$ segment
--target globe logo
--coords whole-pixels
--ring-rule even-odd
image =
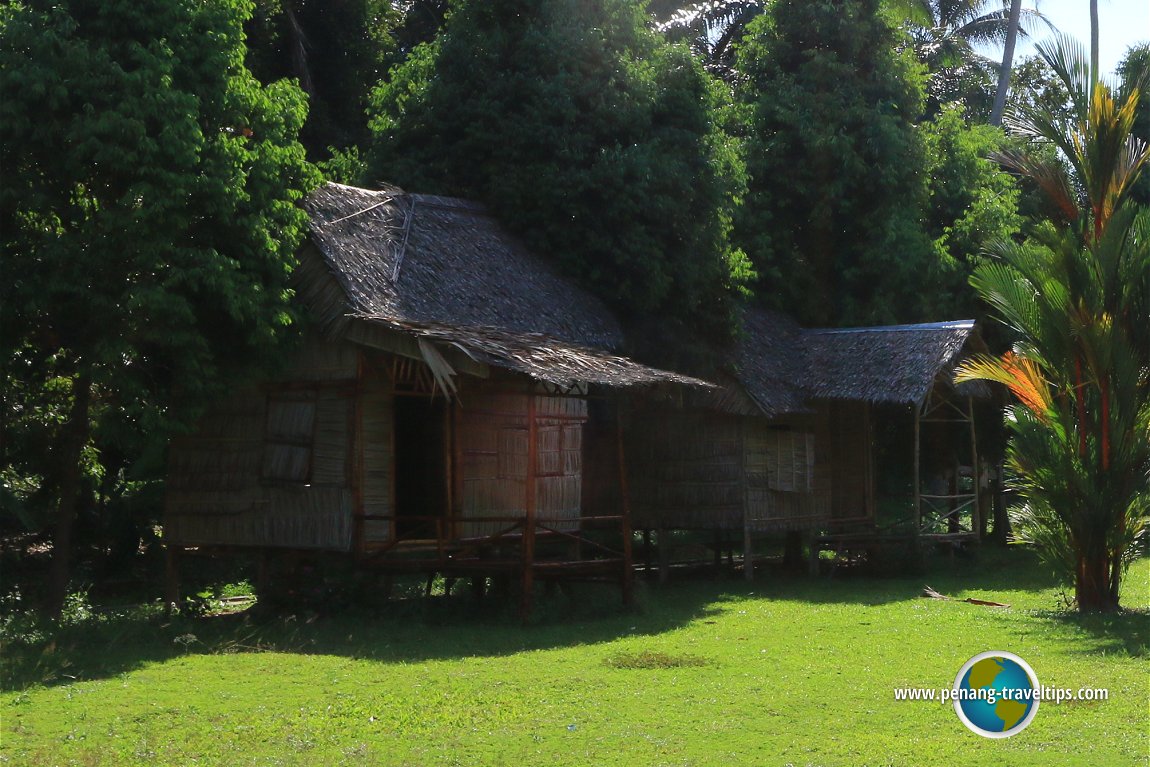
[[[1001,651],[988,651],[976,655],[965,663],[956,676],[952,696],[956,713],[962,722],[972,731],[987,738],[1003,738],[1013,736],[1027,727],[1037,713],[1041,689],[1033,669],[1017,655]]]

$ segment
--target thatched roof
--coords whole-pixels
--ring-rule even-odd
[[[579,382],[620,386],[666,382],[710,386],[702,381],[647,367],[607,352],[622,346],[623,334],[616,320],[599,300],[553,271],[500,227],[481,205],[457,199],[405,193],[397,189],[373,191],[328,182],[304,201],[311,220],[311,239],[321,258],[309,262],[306,255],[296,279],[302,279],[301,292],[324,326],[337,329],[353,319],[461,351],[475,361],[512,369],[538,379],[566,386]]]
[[[433,323],[403,323],[380,319],[381,323],[420,339],[438,342],[458,349],[475,361],[504,367],[565,388],[581,382],[612,386],[625,386],[666,383],[680,384],[709,389],[712,384],[682,375],[645,366],[626,358],[586,347],[563,342],[538,333],[522,333],[492,328],[464,328]]]
[[[312,239],[346,294],[348,313],[385,318],[397,322],[430,323],[460,327],[486,327],[544,335],[559,340],[601,349],[617,349],[623,341],[619,325],[600,301],[554,272],[500,227],[481,205],[457,199],[405,193],[398,190],[374,191],[330,183],[314,191],[304,203],[311,219]]]
[[[739,381],[767,415],[803,412],[812,400],[846,400],[895,404],[921,404],[937,380],[953,368],[969,344],[976,341],[973,320],[873,327],[804,329],[784,314],[753,309],[748,311],[734,363]]]

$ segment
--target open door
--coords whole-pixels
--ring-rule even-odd
[[[448,427],[448,406],[445,399],[420,396],[396,396],[394,407],[395,447],[395,536],[401,539],[435,539],[439,530],[447,531],[441,522],[437,527],[437,520],[446,520],[448,513],[448,454],[449,450]]]

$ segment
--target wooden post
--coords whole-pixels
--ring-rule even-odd
[[[913,470],[914,526],[914,532],[917,537],[921,529],[921,500],[920,477],[920,412],[921,404],[914,404],[914,411]]]
[[[980,465],[976,438],[975,415],[973,398],[967,396],[970,430],[972,466],[972,478],[974,498],[972,509],[972,530],[980,540],[984,531],[982,524],[981,489],[979,471]]]
[[[808,544],[808,571],[811,576],[818,576],[820,573],[820,550],[818,541],[815,532],[812,530],[807,532],[806,536]]]
[[[721,528],[717,527],[713,530],[714,564],[716,570],[720,569],[722,564],[722,558],[723,538]]]
[[[444,521],[443,526],[437,526],[437,530],[446,538],[451,539],[455,537],[455,521],[453,513],[454,501],[454,485],[453,476],[454,472],[453,449],[454,436],[452,427],[454,420],[454,402],[448,397],[445,402],[442,427],[444,431],[444,475],[443,480],[445,485],[446,501],[444,507],[440,511]]]
[[[527,413],[528,427],[528,447],[525,501],[525,520],[522,541],[522,570],[521,619],[526,622],[532,610],[534,578],[536,490],[537,456],[536,399],[534,392],[529,392]]]
[[[179,549],[172,546],[165,546],[165,614],[170,615],[173,609],[178,606],[180,599]]]
[[[749,515],[744,513],[743,546],[743,556],[744,576],[746,581],[753,581],[754,577],[754,559],[752,534]]]
[[[353,536],[352,548],[358,558],[364,553],[366,545],[365,535],[364,472],[364,412],[363,399],[365,395],[364,372],[365,367],[363,352],[356,352],[356,380],[353,397],[353,405],[351,409],[349,438],[351,452],[348,469],[352,494]],[[392,448],[389,458],[394,468],[394,418],[390,428]],[[394,513],[394,492],[391,492],[391,513]],[[389,474],[394,475],[393,469]]]
[[[622,553],[623,557],[621,577],[622,597],[624,605],[629,606],[633,605],[633,569],[631,512],[628,487],[620,405],[616,403],[616,429],[621,499],[621,513]]]
[[[642,532],[643,541],[644,563],[644,572],[649,574],[652,568],[651,547],[651,528],[645,527]]]
[[[864,485],[866,496],[864,500],[864,507],[866,515],[872,524],[876,521],[875,464],[874,460],[873,437],[871,414],[871,406],[868,401],[864,406],[864,453],[865,481]]]
[[[659,575],[658,577],[659,583],[666,583],[669,578],[670,569],[669,558],[669,547],[666,533],[666,529],[661,523],[657,530],[658,553]]]
[[[270,555],[269,551],[267,547],[261,547],[259,551],[257,568],[256,589],[257,598],[266,595],[270,584],[270,565],[269,561]]]

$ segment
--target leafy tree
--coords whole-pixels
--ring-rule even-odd
[[[1085,612],[1118,610],[1122,574],[1150,517],[1150,211],[1129,203],[1135,180],[1150,159],[1150,148],[1132,135],[1140,95],[1138,86],[1116,92],[1096,79],[1082,49],[1065,37],[1037,49],[1063,83],[1075,116],[1069,121],[1040,111],[1021,111],[1007,121],[1016,132],[1057,146],[1060,156],[1021,151],[999,153],[999,159],[1037,182],[1057,212],[1037,228],[1029,244],[1003,243],[996,250],[1002,261],[980,267],[971,282],[1018,337],[1013,350],[1002,358],[981,358],[966,366],[959,378],[984,378],[1005,383],[1020,401],[1009,410],[1013,437],[1008,458],[1026,502],[1017,511],[1013,526],[1023,539],[1031,541],[1074,583],[1078,608]]]
[[[1140,43],[1129,48],[1118,67],[1118,74],[1125,90],[1129,91],[1138,87],[1138,79],[1147,77],[1146,73],[1150,71],[1150,43]],[[1150,97],[1144,95],[1138,102],[1131,134],[1141,141],[1150,144]],[[1136,181],[1131,194],[1132,200],[1143,206],[1150,206],[1150,173],[1142,173]],[[1143,80],[1141,91],[1145,94],[1150,84]]]
[[[683,47],[669,45],[648,28],[639,5],[628,0],[499,0],[458,4],[436,41],[419,47],[375,92],[370,181],[390,181],[411,189],[482,200],[536,252],[553,256],[564,271],[582,280],[632,322],[651,314],[680,327],[720,336],[728,332],[733,294],[746,277],[746,263],[727,241],[733,204],[742,182],[742,168],[734,146],[719,128],[717,111],[723,92]]]
[[[724,80],[734,83],[738,73],[735,63],[735,50],[743,38],[748,24],[763,12],[766,3],[761,0],[708,0],[685,5],[665,0],[657,0],[648,5],[656,20],[656,29],[675,42],[687,42],[695,55],[701,60],[708,71]]]
[[[253,14],[245,25],[247,37],[247,65],[261,82],[268,83],[293,77],[309,97],[309,114],[300,138],[313,158],[328,153],[328,147],[340,149],[364,142],[368,136],[364,111],[371,85],[379,80],[398,46],[392,32],[401,24],[402,14],[390,0],[342,0],[338,2],[319,2],[315,0],[256,0]]]
[[[35,0],[0,8],[0,160],[5,170],[0,191],[0,226],[6,275],[0,286],[0,358],[5,359],[5,430],[39,421],[45,455],[19,457],[29,471],[42,476],[56,516],[54,561],[46,608],[57,613],[66,592],[74,515],[91,477],[110,453],[127,450],[138,458],[141,445],[196,417],[196,406],[223,386],[225,378],[261,360],[292,323],[288,277],[307,218],[296,204],[315,177],[296,138],[306,114],[303,93],[282,81],[263,88],[244,67],[243,24],[251,6],[241,0],[201,3],[190,0]]]
[[[878,0],[840,0],[819,4],[779,0],[751,25],[737,61],[746,78],[736,90],[743,112],[751,186],[736,229],[739,244],[747,251],[773,302],[811,324],[862,323],[914,319],[921,315],[922,274],[929,270],[933,249],[921,226],[927,195],[923,148],[914,128],[923,106],[920,72],[909,53],[895,53],[895,32],[880,15]]]
[[[1003,43],[1012,51],[1011,34],[1027,35],[1026,25],[1045,21],[1038,11],[1007,8],[1010,4],[988,0],[891,0],[891,5],[906,18],[913,50],[930,74],[927,86],[928,114],[935,114],[943,105],[961,101],[969,113],[986,114],[990,111],[994,85],[1001,65],[977,52],[977,46],[993,43]],[[1004,56],[1003,66],[1009,71],[1011,62]]]
[[[933,120],[922,124],[920,130],[925,144],[930,200],[925,221],[927,233],[934,243],[939,273],[935,278],[937,287],[930,297],[935,317],[977,316],[981,311],[976,294],[969,288],[968,281],[975,266],[984,261],[982,253],[993,242],[1011,239],[1021,231],[1023,221],[1018,212],[1020,190],[1014,178],[997,164],[987,159],[988,155],[1006,147],[1006,140],[1000,129],[985,125],[966,125],[957,106],[946,109]]]

